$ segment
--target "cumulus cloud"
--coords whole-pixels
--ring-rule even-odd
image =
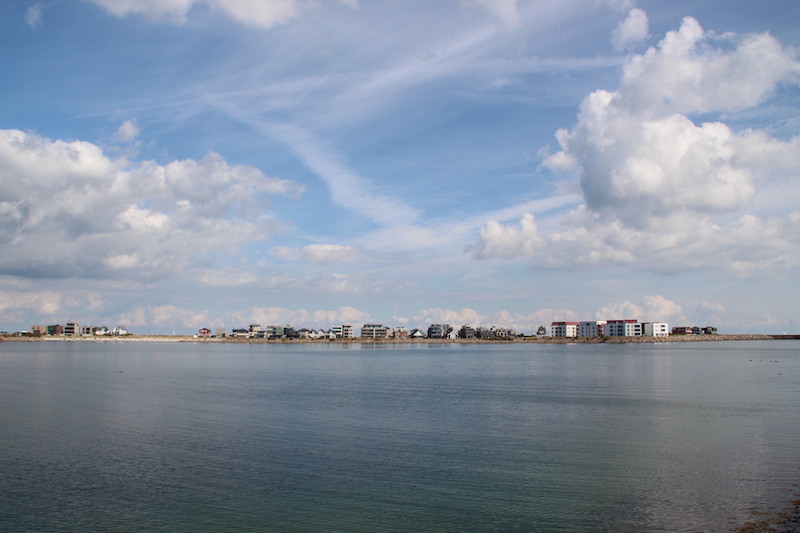
[[[568,309],[561,309],[543,308],[527,314],[516,314],[503,310],[492,314],[484,315],[471,308],[464,308],[457,310],[442,308],[428,308],[420,310],[414,319],[421,326],[434,323],[449,323],[456,329],[462,325],[489,327],[502,327],[512,329],[518,333],[531,333],[536,331],[540,325],[549,325],[552,321],[563,320],[581,320],[576,312]]]
[[[82,314],[88,309],[96,309],[102,305],[102,301],[96,294],[82,292],[78,295],[56,290],[26,290],[0,290],[0,320],[8,322],[20,321],[26,316],[33,315],[37,321],[53,317],[59,317],[65,313]]]
[[[136,0],[90,0],[116,16],[121,17],[133,14],[141,15],[153,20],[162,20],[179,23],[185,22],[193,5],[204,5],[224,13],[237,23],[266,29],[276,25],[285,23],[299,16],[302,10],[312,7],[313,3],[300,0],[152,0],[145,1]],[[343,4],[353,8],[357,7],[357,0],[340,0]]]
[[[123,275],[127,277],[165,275],[208,263],[219,249],[233,250],[238,244],[267,239],[274,227],[266,207],[274,195],[293,196],[303,190],[294,182],[268,177],[254,167],[228,164],[219,154],[210,153],[201,160],[173,161],[164,165],[149,161],[136,163],[107,157],[99,146],[86,142],[53,140],[16,130],[0,130],[0,239],[5,253],[0,256],[0,272],[28,277],[101,276]]]
[[[522,216],[518,227],[506,226],[497,221],[491,220],[481,229],[480,238],[474,252],[477,258],[507,258],[519,256],[532,256],[542,244],[543,240],[539,233],[533,214],[526,213]]]
[[[113,136],[115,141],[125,143],[133,141],[140,134],[140,130],[135,120],[127,120],[121,124]]]
[[[317,329],[328,329],[333,326],[344,324],[359,325],[372,322],[372,318],[369,313],[350,306],[343,306],[336,309],[328,310],[311,310],[301,309],[293,310],[281,307],[253,307],[247,311],[235,313],[230,319],[236,324],[243,324],[258,323],[262,325],[291,325],[295,327],[305,327]]]
[[[537,262],[548,265],[583,264],[627,264],[658,271],[721,267],[739,272],[798,265],[797,232],[789,230],[798,213],[748,213],[755,206],[759,190],[780,186],[784,192],[800,193],[788,178],[800,173],[800,137],[785,141],[773,138],[763,131],[736,131],[720,120],[695,123],[689,114],[736,111],[762,103],[783,83],[797,83],[800,65],[792,50],[783,47],[769,34],[717,37],[704,31],[696,20],[686,17],[678,30],[669,32],[658,45],[633,58],[625,66],[620,87],[616,92],[597,90],[582,100],[576,126],[569,130],[560,130],[555,134],[561,149],[543,162],[546,168],[577,176],[585,203],[562,222],[572,229],[541,235],[528,216],[521,219],[519,228],[488,221],[474,250],[477,258],[535,257]]]
[[[669,322],[680,321],[685,321],[683,309],[679,304],[660,295],[651,295],[643,298],[641,302],[635,303],[628,300],[607,305],[599,309],[595,315],[597,320],[632,319],[637,319],[644,322],[658,322],[665,321]]]
[[[615,50],[621,51],[625,50],[642,41],[648,37],[649,29],[647,13],[638,7],[630,10],[627,17],[619,23],[612,33],[611,40],[613,46]]]

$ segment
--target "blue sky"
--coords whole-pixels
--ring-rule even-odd
[[[343,323],[419,327],[435,322],[510,327],[525,333],[556,320],[635,318],[679,325],[717,325],[721,332],[800,332],[800,59],[800,4],[793,1],[635,2],[631,0],[534,1],[520,0],[375,1],[369,0],[54,0],[6,2],[0,5],[2,83],[0,125],[0,329],[17,330],[44,323],[121,324],[138,333],[193,332],[202,327],[239,327],[253,322],[323,328]]]

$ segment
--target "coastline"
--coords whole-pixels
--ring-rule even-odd
[[[271,339],[199,337],[192,335],[132,335],[115,337],[107,336],[86,337],[82,336],[4,337],[0,339],[11,342],[175,342],[208,343],[281,344],[378,344],[384,345],[399,344],[492,344],[515,343],[538,344],[621,344],[644,343],[697,342],[732,341],[795,340],[800,339],[800,335],[732,334],[716,334],[714,335],[673,335],[665,337],[642,336],[636,337],[609,337],[579,338],[543,337],[516,337],[501,339],[399,339],[390,338],[312,339]]]

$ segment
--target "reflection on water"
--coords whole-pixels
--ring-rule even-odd
[[[101,343],[3,343],[0,352],[0,524],[7,530],[134,531],[154,530],[415,531],[727,531],[753,518],[753,511],[777,511],[787,504],[800,473],[800,429],[795,421],[800,399],[800,357],[793,341],[615,345],[329,345]]]

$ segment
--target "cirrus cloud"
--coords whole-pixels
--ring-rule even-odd
[[[193,6],[202,5],[222,12],[238,23],[265,29],[276,25],[285,23],[299,16],[303,10],[313,7],[312,3],[299,0],[90,0],[115,16],[121,17],[133,14],[141,15],[153,20],[162,20],[178,23],[185,22]],[[356,7],[358,3],[354,0],[340,0],[345,6]]]

